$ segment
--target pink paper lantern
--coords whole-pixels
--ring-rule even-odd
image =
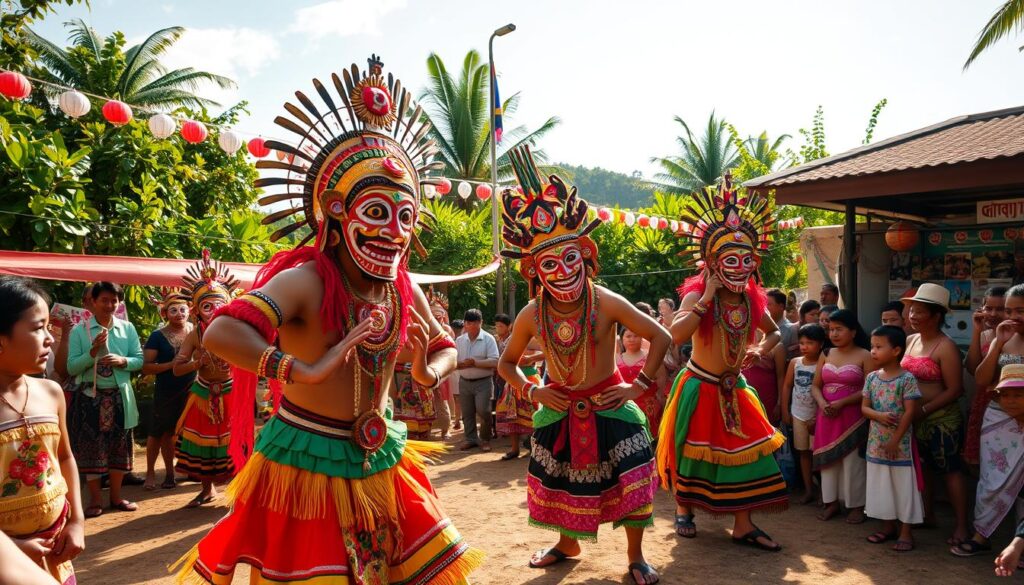
[[[491,185],[482,183],[477,185],[476,189],[476,193],[477,197],[481,200],[488,200],[492,195],[492,189]]]
[[[260,137],[252,139],[248,142],[247,147],[248,150],[251,155],[256,158],[263,158],[269,155],[270,149],[265,146],[265,140]]]
[[[183,138],[189,143],[196,144],[203,142],[208,137],[208,132],[204,124],[200,122],[192,120],[188,120],[182,124],[180,132]]]
[[[108,122],[115,126],[122,126],[129,123],[132,119],[133,115],[131,108],[123,102],[116,100],[110,100],[102,107],[102,114]]]
[[[12,100],[22,100],[27,98],[31,93],[32,86],[28,79],[22,74],[14,71],[4,71],[0,73],[0,94]]]
[[[612,213],[610,209],[606,208],[598,208],[598,216],[602,221],[607,222],[612,220]]]
[[[650,218],[644,214],[640,214],[636,219],[636,223],[641,227],[648,227],[650,222]]]
[[[452,185],[450,180],[446,178],[442,178],[436,186],[436,190],[438,194],[443,196],[447,194],[451,191]]]
[[[664,229],[668,228],[669,224],[669,221],[665,218],[658,218],[658,229],[664,230]]]

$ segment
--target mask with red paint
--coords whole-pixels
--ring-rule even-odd
[[[571,241],[562,245],[547,249],[535,255],[534,259],[536,271],[541,284],[552,297],[561,302],[575,302],[580,298],[586,286],[587,274],[583,251],[578,241]]]
[[[399,268],[412,240],[418,212],[418,203],[411,193],[392,187],[371,187],[356,195],[341,222],[341,229],[348,253],[359,269],[369,276],[378,279],[392,281],[397,278]]]
[[[724,287],[733,292],[740,293],[744,291],[751,277],[757,269],[760,263],[760,259],[751,248],[743,245],[724,246],[715,258],[711,268],[715,275],[719,277]]]

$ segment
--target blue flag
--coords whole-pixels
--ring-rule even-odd
[[[494,98],[494,109],[492,119],[492,126],[494,133],[496,143],[500,143],[502,139],[503,126],[502,125],[502,103],[500,97],[495,71],[492,62],[491,75],[491,80]]]

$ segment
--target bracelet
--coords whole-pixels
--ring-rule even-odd
[[[697,315],[702,318],[708,312],[709,308],[703,301],[699,300],[695,303],[691,312]]]
[[[434,383],[428,388],[434,389],[438,387],[441,382],[441,378],[440,374],[437,369],[431,366],[427,366],[427,368],[433,375],[435,379]]]
[[[283,354],[276,371],[276,379],[281,382],[286,383],[290,383],[290,375],[295,358],[290,354]]]
[[[521,388],[521,393],[525,395],[528,401],[533,402],[533,393],[536,388],[536,384],[532,383],[533,382],[529,382]]]
[[[258,364],[256,369],[256,373],[261,376],[266,377],[266,370],[267,362],[270,357],[277,349],[274,345],[269,345],[263,352],[258,360]]]
[[[639,372],[634,381],[634,382],[642,387],[645,391],[649,390],[652,386],[654,382],[651,378],[642,371]]]

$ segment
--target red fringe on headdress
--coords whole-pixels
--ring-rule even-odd
[[[751,316],[758,319],[765,313],[767,306],[767,296],[765,290],[751,277],[748,281],[745,293],[750,301]],[[677,290],[681,300],[689,293],[703,294],[705,290],[705,273],[701,272],[687,278]],[[700,322],[699,331],[706,344],[711,343],[714,326],[714,304],[717,298],[709,305],[709,309]],[[756,321],[750,329],[748,343],[754,342],[760,321]]]
[[[253,289],[258,289],[282,271],[301,266],[309,262],[315,262],[318,275],[323,283],[323,295],[320,313],[323,332],[338,331],[344,333],[348,315],[349,300],[337,265],[328,254],[311,245],[276,253],[258,272],[253,283]],[[258,378],[256,374],[244,369],[232,366],[233,384],[233,394],[231,418],[232,430],[229,451],[236,468],[240,469],[252,452],[254,440],[254,407]],[[414,305],[412,285],[405,263],[398,270],[396,288],[400,297],[399,307],[403,307],[399,324],[400,329],[399,348],[407,342],[408,311]],[[283,388],[277,380],[269,380],[275,412],[279,404]],[[260,334],[269,345],[277,341],[277,331],[262,330]],[[240,310],[227,308],[248,303],[232,303],[220,309],[214,317]]]

